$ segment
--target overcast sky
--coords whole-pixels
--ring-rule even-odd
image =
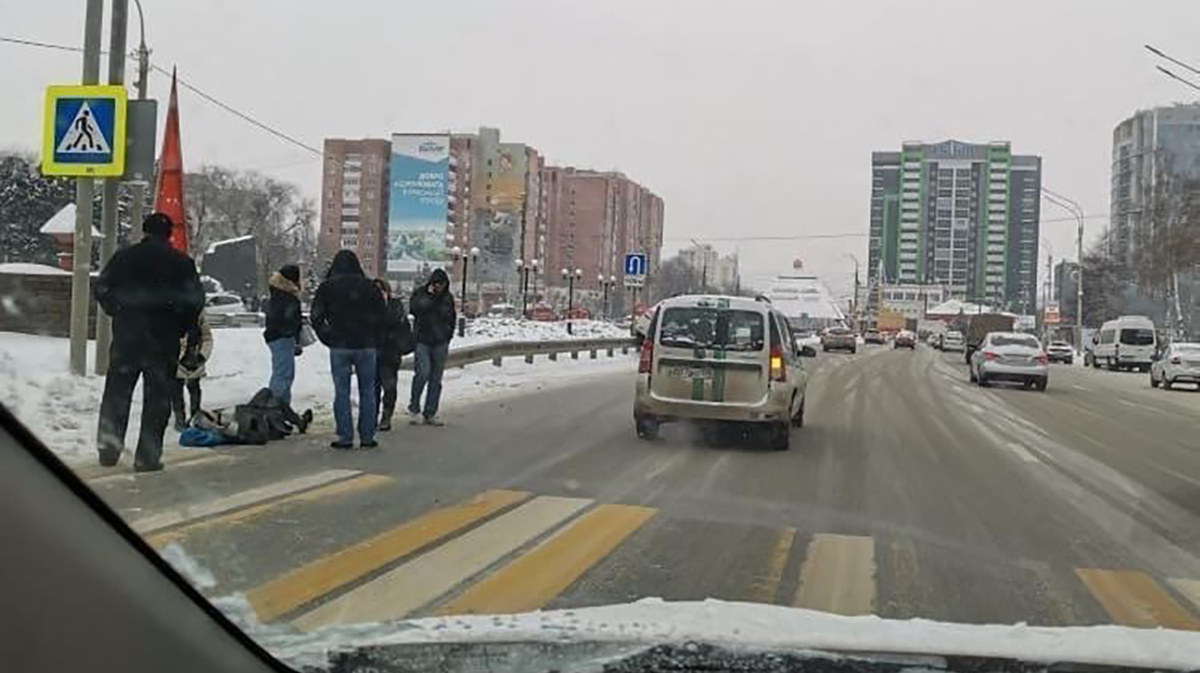
[[[531,143],[556,163],[622,171],[665,198],[668,248],[684,246],[689,238],[867,232],[871,150],[898,149],[903,140],[1012,141],[1014,153],[1042,155],[1045,185],[1080,201],[1088,214],[1107,214],[1112,127],[1139,108],[1192,100],[1192,91],[1158,74],[1143,42],[1200,64],[1200,2],[1061,0],[820,2],[603,0],[441,1],[145,0],[147,40],[158,65],[178,65],[182,78],[315,147],[326,137],[387,137],[389,133],[499,126],[504,140]],[[208,162],[256,169],[297,183],[314,198],[319,192],[320,161],[186,92],[180,92],[184,156],[189,169]],[[79,80],[80,56],[0,44],[0,147],[34,150],[39,144],[43,87]],[[853,267],[845,252],[866,260],[867,238],[737,243],[747,276],[768,276],[788,268],[795,256],[839,290]],[[0,34],[70,44],[82,43],[84,0],[0,0]],[[1042,236],[1058,256],[1074,256],[1073,224],[1047,221]],[[170,81],[158,75],[151,78],[151,96],[165,101]],[[1092,234],[1107,226],[1104,218],[1087,221]],[[1043,203],[1043,220],[1062,215]],[[131,48],[137,40],[136,20],[130,27]]]

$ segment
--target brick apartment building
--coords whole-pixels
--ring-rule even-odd
[[[377,139],[350,140],[344,139],[326,139],[324,145],[324,154],[318,251],[322,271],[337,250],[345,248],[357,253],[367,274],[373,277],[382,275],[385,268],[386,246],[386,226],[388,215],[391,145],[389,141]]]

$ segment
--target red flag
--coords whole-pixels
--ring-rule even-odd
[[[171,90],[162,146],[162,153],[159,158],[155,193],[154,210],[169,216],[174,225],[170,237],[170,242],[173,247],[188,255],[189,249],[188,231],[185,219],[182,154],[180,137],[176,77],[173,69]]]

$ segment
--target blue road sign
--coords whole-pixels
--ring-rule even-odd
[[[124,170],[125,150],[126,92],[123,86],[52,86],[47,88],[43,148],[43,173],[50,175],[87,176],[120,176]]]
[[[625,256],[624,265],[624,275],[629,276],[644,276],[647,272],[647,256],[643,253],[630,253]]]

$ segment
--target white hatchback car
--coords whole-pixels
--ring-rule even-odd
[[[1012,332],[993,332],[988,335],[972,355],[969,365],[971,381],[985,387],[993,381],[1010,381],[1022,383],[1026,388],[1034,387],[1043,392],[1048,386],[1049,361],[1038,340],[1031,335]]]
[[[770,447],[779,451],[789,448],[791,428],[803,426],[807,375],[801,358],[815,356],[816,350],[794,340],[786,319],[765,300],[720,296],[682,296],[663,301],[652,314],[642,347],[636,386],[634,418],[638,436],[646,440],[656,437],[661,423],[683,420],[753,424],[766,430]]]
[[[1200,343],[1181,343],[1172,343],[1161,355],[1155,357],[1150,370],[1150,383],[1152,387],[1159,387],[1168,390],[1176,383],[1193,383],[1200,386]]]

